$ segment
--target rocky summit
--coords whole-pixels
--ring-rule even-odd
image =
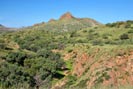
[[[66,19],[64,20],[69,19],[74,19],[76,17],[72,16],[73,15],[69,12],[67,12],[61,16],[60,19],[61,20],[63,20]]]

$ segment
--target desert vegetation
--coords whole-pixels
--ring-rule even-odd
[[[0,33],[0,88],[3,89],[63,89],[110,89],[114,88],[123,89],[132,89],[133,85],[132,75],[133,73],[133,26],[133,21],[110,23],[105,25],[96,23],[97,22],[93,21],[97,24],[95,26],[91,26],[91,24],[86,24],[89,20],[83,19],[79,19],[72,17],[67,13],[68,19],[63,19],[56,21],[56,20],[51,22],[38,24],[33,26],[20,29],[16,31],[4,32]]]

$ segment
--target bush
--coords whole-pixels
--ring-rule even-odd
[[[9,87],[14,86],[16,86],[21,83],[21,84],[30,82],[31,81],[31,77],[23,71],[22,67],[17,66],[19,65],[12,64],[5,62],[1,64],[0,67],[0,83],[5,87],[7,88],[5,89],[9,89]]]
[[[19,65],[23,66],[24,62],[24,61],[26,58],[27,57],[25,53],[21,52],[10,52],[6,57],[6,61],[10,63],[17,63]]]
[[[0,49],[5,49],[6,47],[6,45],[3,39],[0,38]]]
[[[87,31],[88,30],[83,30],[83,33],[86,33]]]
[[[71,33],[70,36],[71,37],[77,37],[78,35],[77,36],[76,31],[75,31]]]
[[[100,39],[96,39],[98,40],[93,40],[92,43],[94,45],[98,45],[102,46],[103,44],[102,40]]]
[[[5,49],[6,47],[4,43],[0,43],[0,49]]]
[[[120,35],[120,39],[122,40],[129,39],[129,38],[128,34],[124,33],[125,34]]]
[[[36,53],[39,55],[35,55],[32,57],[27,57],[27,54],[23,52],[19,51],[15,52],[9,52],[5,58],[6,60],[4,62],[0,63],[0,84],[8,88],[9,87],[14,87],[20,84],[24,84],[25,83],[33,89],[33,87],[37,86],[39,87],[43,85],[50,85],[51,80],[57,72],[57,71],[61,70],[64,65],[64,61],[61,58],[60,54],[56,53],[53,53],[52,51],[44,49],[41,50]]]
[[[72,49],[70,49],[69,48],[68,53],[70,53],[74,50]]]
[[[68,78],[68,82],[67,83],[69,86],[73,84],[74,84],[77,79],[76,76],[69,75]]]
[[[133,30],[132,29],[127,32],[129,33],[133,33]]]
[[[103,40],[104,39],[108,39],[110,35],[111,36],[112,35],[108,33],[106,33],[102,35]]]
[[[79,39],[78,38],[77,43],[85,43],[85,41],[81,39]]]

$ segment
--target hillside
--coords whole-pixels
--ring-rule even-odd
[[[103,25],[92,19],[84,18],[77,18],[73,16],[68,12],[63,15],[57,20],[52,19],[46,23],[40,23],[33,26],[24,28],[17,31],[0,34],[0,88],[3,89],[21,89],[19,88],[26,89],[64,89],[132,89],[133,85],[133,29],[133,25],[132,21],[126,21],[121,23],[119,22]]]
[[[67,31],[72,30],[79,30],[83,28],[92,27],[102,25],[102,24],[92,19],[88,18],[77,18],[73,16],[70,12],[66,12],[68,13],[63,14],[58,20],[52,19],[47,22],[44,22],[36,24],[30,28],[38,29],[53,30]]]
[[[0,30],[1,34],[3,32],[13,31],[17,29],[13,28],[6,27],[0,24]]]

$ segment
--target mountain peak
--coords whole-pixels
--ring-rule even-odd
[[[69,12],[67,12],[61,16],[60,19],[60,20],[65,19],[69,19],[76,18]]]

